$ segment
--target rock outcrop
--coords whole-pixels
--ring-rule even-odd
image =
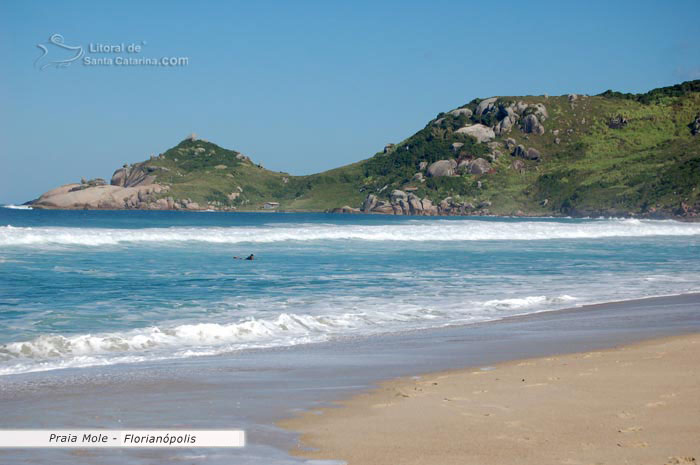
[[[145,186],[153,184],[156,178],[154,174],[156,168],[151,166],[147,166],[146,162],[131,165],[127,165],[115,171],[111,179],[111,186],[128,187]]]
[[[491,165],[486,159],[482,158],[478,158],[470,163],[469,166],[469,173],[474,174],[483,174],[489,172],[491,169]]]
[[[176,205],[170,206],[166,199],[158,199],[156,195],[168,191],[167,187],[156,184],[128,187],[124,187],[112,185],[102,185],[84,188],[80,188],[81,184],[68,184],[47,192],[32,203],[33,207],[38,208],[61,209],[174,209]],[[179,206],[187,208],[188,203]],[[163,204],[160,200],[166,200]]]
[[[695,136],[697,136],[700,132],[700,113],[698,113],[698,114],[693,122],[689,125],[691,130],[691,134]]]
[[[468,108],[459,108],[461,109],[456,109],[449,112],[449,114],[455,117],[459,117],[459,116],[463,115],[469,118],[473,115],[472,111]]]
[[[474,137],[478,142],[483,143],[487,142],[491,140],[495,137],[495,133],[493,129],[485,125],[481,124],[476,124],[472,125],[465,126],[454,132],[460,134],[465,134]]]
[[[533,148],[526,149],[523,145],[517,145],[512,154],[513,156],[529,160],[539,160],[541,157],[541,153],[537,150]]]
[[[616,117],[611,118],[608,122],[608,127],[612,129],[621,129],[628,125],[629,122],[628,119],[621,115],[617,115]]]
[[[494,104],[499,99],[496,97],[492,97],[480,101],[476,108],[475,115],[480,116],[494,108]]]
[[[482,201],[476,206],[469,202],[460,202],[451,197],[445,198],[436,205],[427,197],[421,199],[413,193],[407,193],[395,189],[389,201],[378,200],[375,194],[368,194],[359,211],[363,213],[398,215],[431,216],[483,215],[490,213],[487,208],[492,204],[488,201]],[[356,211],[346,211],[350,206],[332,210],[341,213],[356,213]]]
[[[523,118],[522,123],[522,128],[523,132],[528,133],[538,134],[539,135],[544,134],[545,130],[543,126],[540,122],[535,114],[529,114]]]
[[[457,166],[456,160],[451,159],[449,160],[440,160],[433,163],[428,166],[427,171],[427,175],[430,177],[454,176],[454,171]]]

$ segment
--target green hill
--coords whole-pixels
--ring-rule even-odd
[[[417,133],[360,162],[310,176],[295,176],[265,169],[239,153],[196,138],[189,138],[158,156],[116,172],[111,184],[123,187],[156,184],[166,187],[161,191],[144,193],[145,199],[124,208],[187,208],[188,203],[199,208],[257,210],[267,207],[289,211],[325,211],[347,206],[346,211],[410,214],[592,215],[693,216],[700,215],[700,80],[638,94],[624,94],[610,90],[596,96],[505,96],[474,100],[451,111],[439,114]],[[95,188],[89,182],[72,190]]]

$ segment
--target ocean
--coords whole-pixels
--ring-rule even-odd
[[[700,291],[700,224],[630,219],[432,218],[325,214],[80,211],[38,211],[1,208],[0,213],[0,375],[56,369],[194,357],[320,342],[336,339],[488,321],[511,316],[617,300]],[[253,262],[232,259],[253,253],[257,259]]]
[[[668,220],[468,217],[437,218],[293,213],[245,213],[118,211],[52,211],[0,208],[0,408],[6,427],[71,426],[96,427],[155,426],[246,427],[252,444],[245,453],[195,453],[170,457],[113,451],[79,458],[66,452],[29,452],[6,456],[15,464],[50,458],[52,463],[164,463],[232,463],[298,463],[283,452],[293,440],[271,426],[274,419],[334,398],[333,392],[366,387],[380,378],[464,363],[506,359],[527,339],[535,341],[528,353],[551,350],[556,333],[559,345],[591,339],[581,328],[595,327],[599,335],[616,326],[633,337],[668,324],[679,331],[699,313],[696,301],[679,313],[658,306],[639,314],[599,312],[593,324],[575,309],[592,304],[700,292],[700,224]],[[233,259],[253,253],[255,261]],[[574,309],[560,316],[552,310]],[[113,403],[104,398],[105,389],[112,395]]]

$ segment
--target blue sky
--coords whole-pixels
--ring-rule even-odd
[[[192,132],[222,146],[241,151],[268,168],[300,175],[320,171],[369,157],[385,145],[409,137],[436,114],[477,98],[495,95],[598,93],[609,88],[635,93],[700,77],[700,25],[697,0],[660,2],[635,1],[603,2],[472,2],[464,1],[244,2],[230,1],[168,2],[21,1],[0,1],[0,203],[22,203],[57,185],[94,177],[109,177],[122,163],[139,161],[170,148]],[[112,66],[85,66],[79,61],[63,68],[49,67],[40,71],[33,63],[42,53],[37,45],[56,33],[63,35],[66,45],[87,47],[91,44],[143,44],[139,57],[188,57],[187,67]],[[86,53],[90,57],[112,57],[129,55]]]

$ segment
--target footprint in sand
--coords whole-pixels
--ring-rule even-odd
[[[623,411],[623,412],[618,413],[617,416],[618,418],[625,419],[634,417],[634,415],[628,412]]]
[[[618,430],[619,433],[632,433],[642,431],[642,427],[638,426],[630,426],[632,427],[623,428]]]
[[[391,406],[395,404],[392,403],[377,403],[379,404],[374,404],[370,407],[375,408],[386,408]]]
[[[651,408],[659,407],[662,406],[666,405],[666,402],[662,401],[659,401],[655,402],[651,402],[646,404],[646,407]]]
[[[650,445],[646,442],[638,442],[634,443],[617,443],[618,447],[627,448],[645,448],[649,446]]]
[[[665,465],[674,465],[695,464],[697,460],[693,457],[672,456],[668,458],[668,460]]]

